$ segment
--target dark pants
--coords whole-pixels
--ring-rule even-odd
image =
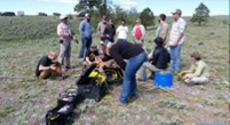
[[[85,53],[90,47],[92,43],[92,38],[81,38],[82,44],[79,54],[78,58],[84,58],[85,54]],[[86,49],[86,50],[85,51],[85,49]]]

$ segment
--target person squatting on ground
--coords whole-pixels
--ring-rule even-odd
[[[145,31],[145,27],[141,24],[141,20],[139,19],[136,20],[136,25],[134,27],[132,31],[132,35],[134,39],[134,43],[137,44],[142,45],[144,41]]]
[[[85,65],[89,65],[90,64],[95,63],[95,61],[98,57],[99,59],[99,53],[96,45],[91,45],[90,49],[88,50],[87,51],[85,57]]]
[[[171,57],[169,71],[174,72],[172,73],[177,74],[180,70],[180,61],[181,49],[184,42],[185,36],[186,23],[184,19],[181,16],[182,13],[180,9],[176,9],[173,13],[172,11],[174,21],[172,27],[169,40],[168,42],[170,51],[170,55]]]
[[[105,51],[107,55],[112,57],[119,66],[124,72],[123,82],[123,86],[121,94],[119,100],[122,106],[123,105],[127,105],[128,101],[128,98],[135,98],[137,97],[136,88],[137,87],[136,80],[136,76],[135,76],[137,71],[145,61],[147,57],[147,55],[145,51],[138,45],[133,44],[127,41],[128,42],[123,42],[109,43],[107,44],[106,49]],[[126,59],[127,59],[127,63],[123,60]]]
[[[90,16],[87,12],[85,15],[85,19],[82,21],[81,22],[79,28],[79,30],[81,37],[82,44],[81,47],[78,58],[84,58],[85,54],[85,53],[90,47],[92,43],[92,26],[90,22]]]
[[[118,37],[116,38],[118,38],[118,42],[121,41],[122,42],[127,41],[127,37],[129,30],[128,32],[128,27],[126,26],[126,22],[123,18],[121,21],[121,25],[117,28],[116,32],[118,33]]]
[[[104,42],[106,43],[110,42],[114,42],[114,37],[116,34],[115,27],[114,27],[112,19],[110,19],[106,26],[103,34],[105,37]]]
[[[56,60],[57,56],[57,52],[53,51],[49,51],[51,52],[47,55],[42,57],[39,61],[37,65],[35,73],[38,78],[41,79],[45,79],[50,77],[51,76],[62,76],[62,67],[60,63],[58,62],[53,62]]]
[[[97,28],[97,34],[99,35],[100,39],[100,40],[104,42],[105,37],[104,34],[103,34],[107,23],[106,16],[103,16],[102,20],[100,20],[102,21],[98,23]]]
[[[193,62],[190,68],[190,70],[184,72],[185,74],[182,79],[184,80],[184,82],[188,85],[200,84],[207,83],[209,80],[209,75],[210,77],[209,70],[209,69],[207,65],[201,58],[200,54],[198,52],[194,52],[190,55],[192,59],[192,63]]]
[[[71,40],[76,39],[72,34],[71,31],[70,25],[68,23],[68,17],[65,15],[61,15],[60,18],[61,22],[58,24],[57,29],[57,34],[60,38],[59,43],[60,41],[60,51],[58,59],[58,61],[61,65],[62,63],[62,65],[65,70],[70,69],[70,64],[71,48]]]
[[[154,73],[155,72],[165,70],[167,69],[169,61],[170,61],[170,56],[166,48],[164,48],[164,42],[162,38],[161,37],[157,37],[154,41],[155,44],[154,51],[150,60],[148,61],[150,62],[146,62],[143,64],[138,72],[139,73],[141,74],[137,74],[139,78],[137,79],[143,81],[147,80],[148,75],[146,71],[146,69],[148,69],[153,73],[152,76]]]

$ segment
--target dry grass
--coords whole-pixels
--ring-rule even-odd
[[[139,124],[146,125],[152,124],[157,125],[182,125],[198,123],[228,123],[229,114],[228,103],[227,105],[229,82],[229,72],[228,67],[229,63],[228,44],[229,25],[221,22],[228,19],[224,16],[222,17],[215,17],[211,18],[210,22],[204,26],[199,27],[193,24],[188,23],[186,34],[186,40],[182,52],[182,69],[189,68],[191,61],[188,55],[193,51],[198,50],[202,55],[203,59],[207,62],[211,69],[212,78],[211,82],[205,85],[189,87],[180,82],[175,77],[173,88],[168,91],[158,89],[154,89],[150,91],[139,91],[140,97],[135,101],[130,103],[129,107],[122,107],[118,106],[117,102],[121,89],[120,85],[114,86],[108,95],[99,103],[89,100],[85,100],[75,111],[78,115],[75,120],[74,125],[124,125],[128,124],[139,125]],[[59,93],[74,84],[75,80],[81,69],[81,64],[77,57],[80,46],[72,42],[72,56],[71,64],[78,67],[66,72],[71,76],[67,79],[63,80],[45,80],[41,81],[35,78],[34,72],[38,59],[43,55],[47,54],[50,49],[59,49],[58,38],[47,38],[45,39],[34,40],[23,42],[6,42],[2,41],[0,47],[0,79],[1,83],[0,92],[0,99],[1,103],[0,110],[0,125],[7,125],[17,124],[22,125],[35,125],[44,124],[44,118],[47,111],[56,105],[56,100]],[[152,43],[147,42],[153,39],[154,31],[148,31],[145,44],[147,48],[151,49]],[[139,83],[141,87],[148,88],[152,88],[152,80],[145,83]],[[93,41],[100,41],[96,37]]]

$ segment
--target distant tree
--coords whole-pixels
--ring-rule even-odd
[[[140,17],[141,20],[143,25],[144,25],[146,29],[147,26],[155,25],[154,19],[155,19],[154,15],[150,8],[146,7],[148,8],[146,8],[141,12]]]
[[[103,15],[107,14],[106,13],[107,3],[106,5],[107,0],[79,0],[78,4],[75,5],[74,10],[76,12],[82,13],[91,12],[95,10],[99,10],[99,14],[100,13]],[[82,15],[84,15],[83,13]]]
[[[130,11],[129,9],[130,14],[137,14],[138,13],[136,8],[135,7],[131,7]]]
[[[72,14],[69,14],[68,17],[71,21],[73,18]]]
[[[202,22],[208,22],[209,15],[210,11],[207,6],[202,3],[200,3],[200,4],[195,10],[195,14],[193,14],[192,18],[190,20],[192,23],[197,22],[199,25],[200,26]]]

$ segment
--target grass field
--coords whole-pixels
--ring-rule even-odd
[[[186,86],[181,82],[174,78],[174,85],[172,89],[168,90],[155,89],[147,90],[153,87],[151,80],[144,83],[138,83],[139,87],[139,98],[127,107],[120,107],[117,102],[121,89],[121,85],[116,85],[102,101],[97,103],[92,100],[86,100],[76,108],[75,113],[74,125],[162,125],[191,125],[197,123],[229,123],[229,105],[228,101],[229,85],[229,26],[226,22],[229,18],[226,16],[211,17],[209,23],[200,27],[194,24],[188,23],[186,33],[186,39],[182,51],[182,69],[188,69],[190,65],[191,61],[189,54],[194,51],[199,51],[204,59],[210,67],[211,80],[208,84],[191,87]],[[48,110],[56,106],[58,94],[62,92],[67,88],[75,84],[74,82],[81,72],[81,63],[77,58],[79,48],[81,44],[72,43],[72,47],[71,64],[76,67],[66,72],[70,77],[64,80],[57,80],[53,79],[43,80],[38,80],[34,75],[35,68],[40,57],[47,54],[52,49],[59,49],[58,37],[55,35],[56,31],[56,27],[58,20],[53,17],[42,18],[40,17],[28,17],[12,18],[12,23],[9,27],[9,18],[0,17],[0,22],[0,79],[1,83],[0,92],[0,125],[41,125],[45,124],[45,115]],[[152,30],[147,32],[145,40],[145,47],[151,50],[153,37],[155,31]],[[75,31],[79,23],[79,19],[75,19],[71,21]],[[94,43],[98,43],[99,39],[95,36]],[[167,23],[172,24],[172,19],[168,19]],[[129,40],[132,40],[129,33]],[[188,22],[189,17],[185,18]],[[40,35],[36,36],[39,31]]]

